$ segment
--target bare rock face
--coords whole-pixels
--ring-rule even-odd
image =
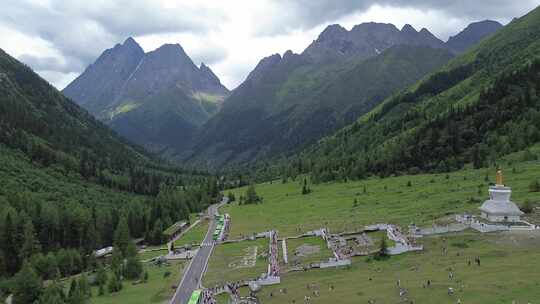
[[[87,67],[87,69],[76,79],[63,90],[64,95],[69,97],[98,117],[102,115],[102,110],[115,100],[117,96],[121,93],[123,86],[145,55],[143,49],[137,44],[133,38],[129,38],[122,44],[118,44],[102,53],[94,63]]]
[[[355,26],[349,31],[338,25],[334,25],[328,26],[310,46],[303,52],[315,61],[324,63],[345,60],[351,57],[364,58],[372,57],[395,45],[405,45],[428,46],[434,48],[444,48],[444,43],[424,28],[419,33],[411,25],[405,25],[402,30],[397,29],[394,25],[390,24],[376,23],[371,22],[369,23],[363,23]]]
[[[329,25],[310,46],[305,50],[303,54],[308,56],[316,62],[321,63],[329,63],[339,61],[346,60],[352,57],[363,58],[367,58],[375,56],[387,49],[396,45],[402,45],[425,46],[433,48],[445,48],[450,50],[454,53],[461,53],[471,46],[477,43],[485,37],[493,33],[502,27],[501,23],[488,20],[470,24],[468,27],[445,43],[435,36],[428,30],[424,28],[418,31],[408,23],[400,30],[391,24],[377,23],[372,22],[359,24],[355,26],[349,31],[339,25]]]

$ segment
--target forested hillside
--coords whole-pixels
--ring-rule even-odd
[[[370,110],[389,95],[412,84],[434,69],[442,66],[453,57],[447,50],[418,46],[399,45],[388,49],[378,56],[367,59],[351,59],[345,63],[340,63],[325,65],[311,65],[307,56],[287,53],[281,58],[278,54],[270,57],[227,99],[221,112],[211,119],[202,131],[194,150],[193,156],[188,160],[197,164],[215,167],[242,165],[258,159],[266,159],[300,150],[336,129],[351,122],[360,115]]]
[[[166,164],[146,154],[142,148],[129,144],[85,111],[65,97],[31,70],[0,50],[0,111],[2,115],[0,121],[0,142],[10,148],[21,150],[35,163],[45,166],[55,166],[66,174],[77,173],[84,178],[115,189],[131,191],[142,194],[157,194],[161,182],[173,176],[184,175],[182,171],[168,168]],[[190,178],[191,174],[185,174],[186,178]]]
[[[140,148],[130,145],[60,93],[23,64],[1,50],[0,55],[0,165],[0,294],[15,294],[15,303],[31,303],[42,294],[38,287],[33,295],[20,290],[22,284],[35,282],[33,274],[39,279],[55,279],[98,267],[91,251],[105,246],[127,244],[130,238],[145,238],[148,244],[160,244],[163,240],[162,231],[178,220],[187,220],[191,213],[201,211],[219,196],[217,179],[204,174],[177,169],[147,154]]]
[[[442,172],[461,168],[466,162],[471,162],[478,168],[495,160],[497,156],[524,149],[540,140],[540,99],[537,92],[540,84],[540,63],[538,55],[540,48],[540,9],[536,9],[527,15],[514,21],[475,48],[451,61],[448,65],[402,93],[388,99],[374,110],[362,117],[356,122],[322,141],[297,159],[293,171],[311,172],[315,180],[320,181],[364,177],[370,174],[385,176],[393,174],[425,172]]]

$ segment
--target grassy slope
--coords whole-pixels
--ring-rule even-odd
[[[123,288],[119,293],[110,294],[106,291],[105,295],[101,296],[97,296],[98,292],[97,288],[92,289],[93,296],[89,302],[93,304],[110,304],[125,303],[136,304],[159,303],[168,303],[175,290],[171,287],[179,282],[182,272],[184,266],[184,262],[174,262],[167,266],[156,266],[148,264],[145,266],[149,276],[149,282],[142,284],[134,285],[129,281],[123,282]],[[169,277],[164,277],[165,272],[170,272]]]
[[[221,208],[221,212],[227,212],[232,216],[231,238],[276,228],[282,236],[291,236],[300,234],[298,229],[303,232],[327,226],[333,231],[351,230],[369,224],[384,222],[406,225],[414,222],[420,225],[431,225],[434,220],[444,216],[448,213],[476,211],[479,206],[478,202],[468,202],[471,197],[482,200],[486,199],[488,183],[484,179],[487,172],[491,181],[494,181],[494,168],[476,170],[468,168],[460,171],[448,174],[448,180],[445,174],[428,174],[393,177],[383,179],[375,178],[355,182],[311,185],[312,193],[308,195],[301,195],[301,187],[300,180],[283,184],[279,181],[257,185],[256,190],[264,199],[264,204],[239,206],[235,203]],[[523,153],[515,153],[501,163],[506,172],[505,177],[508,184],[513,187],[513,199],[517,202],[522,202],[526,199],[539,200],[537,194],[528,192],[528,187],[531,181],[540,176],[540,165],[539,161],[527,162],[517,162]],[[245,188],[234,189],[237,198],[245,193]],[[358,201],[358,207],[352,207],[355,197]],[[534,153],[540,155],[538,146]],[[406,186],[409,180],[413,186]]]
[[[540,268],[538,252],[540,248],[540,233],[529,235],[504,233],[483,235],[473,232],[466,232],[460,234],[425,238],[421,241],[425,247],[425,252],[400,255],[383,262],[369,261],[365,258],[355,258],[352,267],[348,268],[289,273],[282,276],[282,284],[262,289],[260,298],[263,303],[290,303],[293,299],[300,304],[305,295],[311,295],[305,285],[313,283],[320,287],[320,298],[312,297],[311,303],[365,303],[372,298],[378,303],[394,303],[400,301],[395,280],[400,279],[403,287],[408,289],[410,298],[415,303],[455,303],[459,297],[463,303],[510,303],[513,299],[520,303],[526,303],[540,297],[540,293],[535,277]],[[239,206],[235,203],[221,208],[232,216],[231,237],[275,228],[279,230],[281,236],[299,235],[298,227],[302,232],[328,225],[334,231],[351,230],[362,225],[383,222],[397,223],[405,226],[412,222],[427,226],[449,214],[467,211],[477,213],[481,202],[486,199],[488,183],[484,179],[487,172],[491,182],[494,178],[494,168],[475,170],[469,168],[449,174],[432,174],[394,177],[353,182],[312,185],[313,194],[300,196],[301,185],[295,181],[284,184],[279,182],[261,184],[256,187],[258,194],[264,197],[264,204]],[[513,188],[513,201],[520,203],[527,199],[539,201],[538,193],[531,193],[528,189],[530,182],[540,176],[540,161],[521,162],[522,153],[514,153],[499,162],[505,170],[505,183]],[[481,257],[481,267],[466,265],[469,258],[473,261],[476,256]],[[455,296],[447,296],[447,287],[453,287],[457,292]],[[434,283],[428,290],[421,287],[429,279]],[[245,192],[245,188],[234,189],[237,198]],[[450,266],[453,270],[455,278],[452,282],[448,277]],[[448,255],[442,256],[442,246],[449,248]],[[358,198],[359,206],[353,209],[353,199]],[[212,259],[224,259],[224,252],[220,252],[219,258],[214,255]],[[287,295],[279,293],[279,288],[287,288]],[[540,146],[531,150],[540,156]],[[211,267],[207,276],[217,276]],[[471,197],[478,198],[480,202],[468,202]],[[335,291],[329,291],[330,284],[335,287]],[[409,180],[413,186],[406,187]],[[374,241],[378,244],[378,238],[374,236]],[[367,193],[362,193],[365,185]]]
[[[208,230],[209,220],[203,219],[194,227],[185,233],[174,243],[175,247],[180,247],[189,244],[200,244],[203,240]]]
[[[519,303],[532,303],[540,297],[536,275],[540,269],[540,256],[535,253],[540,247],[540,236],[536,235],[535,239],[522,242],[517,245],[511,241],[515,236],[485,235],[481,236],[475,233],[468,233],[447,237],[446,246],[442,238],[436,237],[424,239],[425,251],[421,253],[414,253],[393,257],[386,261],[378,261],[366,262],[367,258],[355,258],[350,268],[320,270],[293,273],[282,276],[282,284],[263,289],[259,297],[264,304],[291,303],[292,299],[301,304],[305,295],[311,295],[312,299],[311,303],[334,303],[347,304],[366,303],[370,300],[374,300],[378,303],[401,303],[396,282],[400,278],[402,287],[408,290],[408,300],[418,304],[429,304],[433,303],[448,304],[456,303],[458,298],[464,303],[510,303],[515,300]],[[306,288],[307,284],[316,284],[320,291],[320,297],[314,297]],[[481,257],[481,266],[467,266],[470,258],[473,262],[476,256]],[[454,288],[457,293],[453,296],[447,295],[448,286]],[[458,248],[451,244],[465,243],[468,248]],[[430,288],[422,288],[428,279],[433,283]],[[443,245],[448,247],[448,255],[441,254]],[[449,268],[453,268],[454,280],[449,279]],[[278,288],[287,288],[287,295],[278,292]],[[329,291],[331,285],[336,289]],[[270,297],[269,292],[273,292],[274,296]],[[501,245],[501,239],[506,241]]]

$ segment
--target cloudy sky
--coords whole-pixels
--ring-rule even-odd
[[[444,41],[465,27],[470,22],[488,19],[493,19],[505,24],[515,17],[521,16],[540,4],[540,0],[378,0],[230,0],[224,1],[206,0],[30,0],[2,0],[0,15],[0,47],[28,65],[61,90],[76,77],[106,49],[130,36],[134,37],[146,51],[150,51],[165,43],[180,43],[196,64],[203,62],[211,66],[227,87],[233,88],[240,84],[261,58],[276,53],[283,53],[289,49],[299,53],[312,42],[327,25],[337,23],[349,29],[356,24],[370,21],[392,23],[400,28],[408,22],[418,30],[425,27]]]

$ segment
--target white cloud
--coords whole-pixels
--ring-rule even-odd
[[[328,24],[339,23],[350,29],[353,25],[370,21],[392,23],[399,27],[409,23],[419,30],[424,26],[443,40],[456,33],[471,22],[489,18],[508,23],[514,16],[520,16],[540,4],[540,0],[524,0],[520,1],[500,0],[471,1],[467,0],[342,0],[267,0],[247,1],[239,0],[219,1],[209,0],[191,1],[169,0],[73,0],[69,1],[53,0],[4,0],[0,14],[0,46],[15,57],[24,60],[58,88],[62,88],[88,65],[94,61],[104,49],[109,48],[133,35],[146,51],[150,51],[165,43],[180,43],[198,66],[202,62],[206,62],[229,88],[235,88],[256,65],[260,59],[274,53],[284,53],[288,48],[299,54]]]

